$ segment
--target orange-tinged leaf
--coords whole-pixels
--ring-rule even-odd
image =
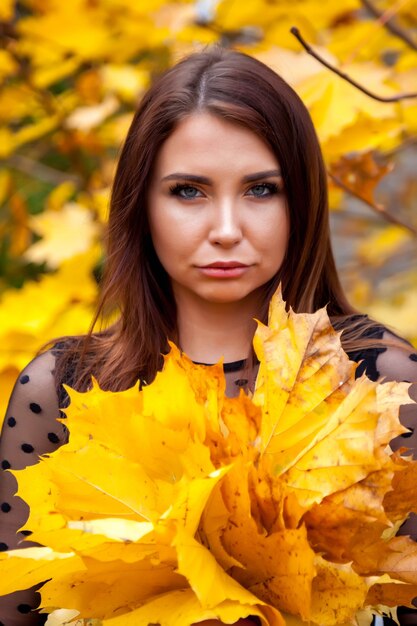
[[[407,606],[411,608],[416,608],[412,601],[417,595],[417,585],[407,585],[400,582],[390,582],[389,577],[385,577],[388,579],[384,582],[377,582],[371,586],[368,592],[366,600],[367,604],[375,606],[381,605],[390,607]]]
[[[400,466],[400,470],[395,475],[392,482],[392,490],[387,491],[383,502],[385,510],[392,521],[402,520],[411,512],[417,513],[417,464],[409,460],[399,459],[397,461]]]
[[[311,591],[316,572],[314,561],[314,554],[308,543],[306,529],[302,526],[301,528],[275,532],[268,537],[256,538],[253,548],[254,552],[253,556],[247,553],[246,571],[236,572],[236,577],[245,581],[251,591],[264,601],[269,603],[283,611],[287,611],[300,616],[305,620],[309,620],[311,616]]]
[[[234,568],[234,577],[259,597],[280,609],[300,614],[306,619],[309,615],[309,592],[311,588],[311,582],[315,574],[313,563],[313,553],[308,544],[305,527],[274,532],[268,535],[262,529],[258,528],[251,514],[251,505],[248,487],[248,471],[240,464],[226,476],[222,486],[223,495],[226,505],[231,513],[228,524],[221,534],[221,540],[225,550],[244,567]],[[280,558],[276,559],[278,553]]]
[[[313,622],[322,626],[333,626],[348,623],[355,614],[364,604],[368,588],[366,581],[353,571],[350,565],[344,565],[331,563],[317,556],[315,564],[317,568],[317,575],[313,582],[311,618]]]
[[[408,583],[417,584],[417,545],[410,537],[404,536],[398,536],[392,538],[386,542],[384,550],[381,545],[369,546],[370,551],[373,547],[376,553],[372,570],[369,566],[365,569],[365,563],[359,562],[365,558],[365,550],[360,555],[358,546],[358,554],[356,559],[355,568],[359,571],[372,575],[387,573],[393,578]]]
[[[393,168],[393,164],[378,164],[375,160],[372,152],[365,152],[367,153],[351,156],[344,156],[336,163],[332,164],[330,170],[333,175],[343,183],[347,188],[352,190],[354,194],[373,206],[380,207],[374,197],[374,193],[377,186],[380,182]]]
[[[304,516],[304,520],[308,529],[309,540],[316,552],[322,553],[325,558],[337,562],[347,562],[353,560],[354,556],[351,549],[356,550],[356,541],[359,536],[363,542],[371,527],[372,538],[379,537],[385,529],[391,526],[384,510],[383,503],[384,494],[391,488],[392,472],[386,470],[371,473],[360,482],[323,499],[320,504],[312,507]]]

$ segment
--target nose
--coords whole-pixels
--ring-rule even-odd
[[[214,245],[220,245],[224,247],[232,247],[241,241],[243,235],[242,231],[241,214],[239,210],[238,203],[230,199],[225,199],[212,207],[212,213],[211,226],[209,236],[209,241]]]

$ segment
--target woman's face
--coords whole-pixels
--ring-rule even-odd
[[[151,235],[155,250],[162,265],[170,277],[177,304],[198,300],[221,304],[242,301],[251,297],[258,297],[259,289],[275,275],[282,263],[288,242],[289,222],[279,163],[267,144],[250,130],[207,113],[192,114],[182,121],[161,147],[155,163],[148,198],[148,213]]]

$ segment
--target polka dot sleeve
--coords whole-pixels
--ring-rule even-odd
[[[29,538],[30,532],[20,530],[28,518],[28,506],[15,495],[17,488],[16,480],[8,469],[20,469],[37,462],[40,455],[53,451],[65,441],[65,427],[55,419],[60,415],[53,373],[56,359],[51,352],[46,352],[33,360],[20,375],[15,385],[5,417],[0,440],[0,551],[34,545]],[[44,623],[45,618],[33,610],[38,605],[39,597],[35,589],[31,589],[0,597],[0,626],[38,626]]]

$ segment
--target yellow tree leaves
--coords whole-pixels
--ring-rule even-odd
[[[99,256],[97,249],[91,248],[85,253],[76,255],[64,262],[56,273],[44,276],[39,282],[27,281],[21,289],[8,289],[0,298],[0,340],[2,347],[0,355],[0,423],[6,413],[7,403],[18,374],[27,364],[39,348],[53,337],[87,332],[90,324],[97,293],[97,286],[91,271]]]
[[[29,223],[32,230],[37,234],[41,236],[41,240],[33,244],[26,250],[25,255],[27,259],[33,262],[46,262],[51,269],[57,269],[63,260],[70,259],[78,254],[89,252],[98,238],[99,226],[93,219],[92,213],[85,207],[73,202],[64,205],[59,212],[47,212],[31,217]]]
[[[255,49],[255,55],[268,64],[285,78],[297,92],[309,110],[316,128],[327,163],[332,166],[343,156],[353,152],[363,153],[376,148],[383,150],[390,149],[400,142],[404,126],[401,113],[394,103],[383,103],[375,101],[341,78],[324,67],[305,52],[292,52],[276,45],[266,50],[262,46],[259,51]],[[392,96],[396,92],[389,82],[393,72],[372,62],[343,65],[339,69],[380,96]],[[338,61],[326,48],[316,47],[317,52],[331,65],[338,67]]]
[[[32,508],[26,527],[33,531],[31,539],[47,547],[16,550],[1,556],[6,575],[0,585],[1,594],[48,580],[41,588],[42,605],[50,614],[50,624],[63,624],[74,618],[83,625],[97,619],[105,625],[157,623],[163,626],[188,625],[215,618],[231,623],[252,614],[259,617],[263,626],[282,626],[293,623],[332,626],[347,623],[381,605],[395,606],[394,584],[400,588],[401,603],[409,604],[417,589],[417,551],[409,537],[395,537],[396,528],[416,505],[416,463],[390,452],[388,441],[404,430],[398,420],[399,405],[411,402],[405,383],[376,384],[364,377],[354,381],[355,366],[345,355],[324,311],[298,315],[288,311],[278,293],[272,301],[268,326],[259,325],[254,343],[261,365],[254,397],[226,398],[221,366],[197,366],[173,346],[153,384],[116,393],[104,392],[94,383],[91,390],[82,394],[69,389],[71,399],[66,422],[70,431],[69,442],[34,466],[18,472],[19,494]]]

